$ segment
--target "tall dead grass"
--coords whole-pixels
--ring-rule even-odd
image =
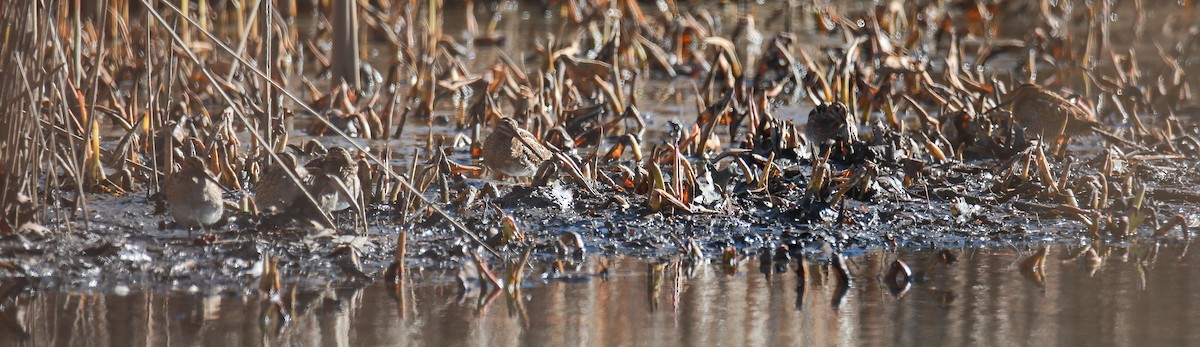
[[[0,45],[0,213],[0,233],[9,233],[34,218],[34,207],[41,199],[37,193],[43,170],[41,164],[47,160],[46,143],[39,124],[42,120],[40,95],[47,73],[37,52],[42,43],[47,41],[48,32],[56,15],[57,8],[48,8],[36,1],[5,1],[0,6],[0,29],[3,41]]]

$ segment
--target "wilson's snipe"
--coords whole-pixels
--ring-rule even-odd
[[[305,182],[305,186],[312,195],[315,200],[315,211],[303,208],[303,206],[314,206],[305,201],[303,197],[298,197],[300,204],[293,210],[295,215],[301,215],[315,212],[320,213],[328,213],[337,210],[341,204],[342,196],[346,195],[343,190],[349,191],[348,186],[344,190],[345,183],[339,181],[335,174],[327,174],[324,170],[317,168],[310,168],[310,174]]]
[[[189,157],[182,162],[180,170],[171,175],[165,182],[165,193],[170,212],[179,226],[186,228],[202,228],[220,221],[223,214],[224,204],[221,187],[206,167],[202,159],[198,157]]]
[[[1099,125],[1092,113],[1072,102],[1053,92],[1032,84],[1025,84],[1016,88],[1008,94],[1004,103],[1010,106],[1017,125],[1024,127],[1027,133],[1045,136],[1068,135],[1077,135],[1090,133],[1094,127]]]
[[[529,132],[520,128],[515,120],[504,116],[498,121],[494,130],[485,139],[482,151],[483,163],[493,170],[508,176],[517,177],[533,175],[544,161],[550,158],[552,153],[544,146]]]
[[[299,184],[288,175],[289,170],[303,183],[310,180],[308,169],[296,165],[297,160],[294,154],[283,152],[278,154],[281,162],[273,163],[264,169],[254,190],[255,201],[260,210],[267,214],[282,212],[287,209],[298,199],[304,197]]]
[[[307,164],[306,168],[310,174],[306,184],[308,188],[317,200],[319,209],[326,212],[343,210],[357,204],[360,195],[361,186],[358,176],[358,164],[346,149],[341,147],[332,147],[326,155],[315,159]]]
[[[795,35],[785,32],[781,32],[776,35],[766,47],[761,48],[762,52],[754,68],[754,85],[757,89],[767,91],[771,93],[777,93],[788,84],[789,78],[795,78],[795,58],[790,54],[794,51]],[[750,64],[750,61],[743,64]]]
[[[845,105],[840,102],[818,105],[810,113],[806,125],[805,132],[811,142],[818,145],[824,145],[830,142],[844,141],[848,143],[855,143],[859,140],[854,120]]]
[[[757,62],[762,52],[763,36],[755,27],[755,20],[752,15],[746,14],[739,17],[734,31],[732,35],[731,40],[735,45],[738,58],[742,66],[749,66]]]

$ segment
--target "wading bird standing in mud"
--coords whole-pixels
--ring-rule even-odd
[[[823,146],[840,141],[850,144],[858,142],[857,128],[852,115],[848,112],[848,108],[840,102],[818,105],[811,110],[806,125],[805,133],[811,142],[819,146]]]
[[[288,171],[292,172],[300,182],[311,181],[311,176],[305,167],[296,167],[297,159],[295,155],[287,152],[278,153],[281,162],[273,163],[264,170],[259,179],[259,183],[254,190],[255,202],[260,210],[267,215],[285,211],[298,199],[303,199],[303,193],[299,184],[288,175]]]
[[[1081,135],[1090,133],[1099,126],[1093,113],[1053,92],[1032,84],[1025,84],[1016,88],[1008,94],[1004,103],[1009,105],[1017,125],[1024,127],[1027,133],[1034,134],[1052,138],[1058,135]]]
[[[188,157],[183,161],[180,169],[169,177],[165,183],[165,193],[171,214],[179,226],[187,229],[203,228],[218,222],[223,215],[224,203],[222,196],[222,189],[206,166],[200,157]]]
[[[533,175],[544,161],[551,157],[552,153],[529,132],[519,127],[516,121],[508,117],[498,119],[494,130],[484,139],[484,147],[482,151],[483,163],[493,170],[502,174],[513,177],[520,177]]]
[[[316,200],[318,210],[323,213],[342,210],[358,205],[361,194],[361,185],[357,174],[358,170],[358,164],[346,149],[341,147],[333,147],[325,156],[315,159],[307,164],[305,169],[310,173],[306,185]]]

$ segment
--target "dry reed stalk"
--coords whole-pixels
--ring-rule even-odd
[[[36,195],[38,186],[49,182],[38,182],[44,168],[41,164],[54,156],[47,156],[45,138],[39,123],[44,115],[39,112],[38,103],[45,77],[45,73],[36,42],[44,42],[50,26],[58,16],[57,11],[60,7],[29,1],[13,1],[0,4],[0,34],[3,38],[0,47],[0,102],[0,233],[10,233],[26,223],[34,220],[36,209],[44,199]]]
[[[345,82],[356,90],[361,89],[361,83],[358,72],[361,64],[359,54],[357,2],[353,0],[339,0],[334,4],[333,29],[333,51],[332,60],[333,64],[331,70],[334,74],[334,81],[341,80]]]

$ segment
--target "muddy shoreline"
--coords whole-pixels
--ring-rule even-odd
[[[1058,4],[1041,8],[992,2],[967,5],[787,2],[769,4],[596,2],[494,2],[441,8],[435,0],[410,7],[363,6],[362,25],[347,25],[310,6],[276,13],[264,34],[244,25],[245,9],[219,4],[201,23],[238,19],[235,25],[204,25],[179,20],[175,6],[148,9],[117,0],[111,19],[96,9],[49,8],[53,16],[21,23],[32,28],[74,27],[72,35],[24,31],[19,40],[39,42],[9,67],[34,61],[28,95],[8,95],[24,122],[0,130],[0,149],[25,162],[1,164],[0,270],[16,290],[97,291],[140,289],[235,293],[278,292],[280,287],[361,286],[403,278],[446,280],[491,266],[554,272],[584,259],[625,256],[733,264],[806,260],[820,264],[881,249],[1037,248],[1047,243],[1128,244],[1188,239],[1200,219],[1200,127],[1190,85],[1200,82],[1193,57],[1200,26],[1186,13],[1129,5],[1095,8]],[[173,210],[163,201],[196,194],[164,187],[185,160],[197,163],[192,172],[223,193],[224,213],[217,223],[187,230],[175,224],[188,210]],[[298,190],[277,208],[259,208],[260,186],[284,181],[267,173],[285,166]],[[343,167],[327,167],[327,146],[347,155]],[[1144,23],[1160,19],[1169,24],[1160,32],[1146,31]],[[166,18],[195,26],[179,35]],[[233,39],[248,40],[233,53]]]
[[[533,248],[530,266],[535,269],[551,269],[556,261],[572,258],[560,250],[558,238],[566,232],[579,233],[589,255],[661,259],[698,256],[707,262],[721,262],[725,248],[736,249],[738,262],[750,264],[762,253],[772,253],[781,245],[788,245],[791,256],[825,264],[833,254],[852,256],[880,249],[951,249],[985,247],[1028,249],[1047,243],[1070,244],[1097,242],[1119,244],[1181,240],[1187,237],[1179,228],[1160,230],[1149,222],[1129,237],[1092,239],[1084,225],[1053,211],[1038,211],[1040,204],[1021,201],[997,202],[984,208],[962,199],[982,192],[983,186],[948,185],[905,189],[910,199],[848,200],[840,213],[831,211],[818,218],[795,207],[771,207],[756,199],[734,199],[737,213],[650,213],[642,201],[631,200],[629,209],[599,208],[609,204],[595,197],[573,196],[569,202],[557,201],[551,187],[514,187],[494,202],[516,220],[527,236],[526,245]],[[516,245],[495,247],[502,257],[492,256],[437,217],[401,224],[391,206],[374,206],[368,214],[370,227],[365,235],[300,227],[265,229],[247,221],[236,221],[205,234],[171,228],[167,217],[153,214],[153,203],[142,194],[99,196],[88,201],[95,212],[86,223],[76,216],[72,225],[52,225],[48,230],[22,232],[0,238],[0,256],[20,270],[7,269],[9,278],[27,278],[32,289],[106,292],[114,289],[179,290],[251,294],[261,274],[264,253],[278,258],[284,284],[310,288],[334,284],[358,287],[381,281],[394,255],[399,232],[408,233],[407,271],[411,276],[452,280],[460,270],[471,265],[471,251],[501,265],[520,257],[523,247]],[[475,233],[494,240],[499,230],[500,216],[493,208],[460,212],[453,203],[446,207]],[[1200,210],[1191,202],[1158,202],[1153,208],[1161,214],[1195,216]],[[357,248],[366,279],[343,267],[345,255],[334,254],[339,245]],[[1194,189],[1195,183],[1162,173],[1158,188]],[[1163,167],[1184,172],[1195,169],[1200,163],[1173,162]],[[961,169],[984,167],[986,162],[953,165]],[[336,216],[349,229],[352,212]],[[944,198],[958,188],[958,198]],[[957,211],[974,205],[979,211]],[[921,196],[928,189],[931,199]]]

